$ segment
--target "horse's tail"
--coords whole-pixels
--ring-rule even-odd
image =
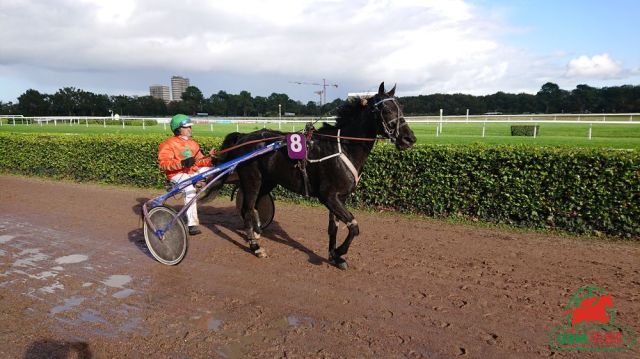
[[[218,191],[222,188],[226,181],[229,174],[226,174],[220,178],[217,182],[211,185],[207,190],[200,194],[200,200],[206,202],[212,200],[216,195]],[[242,134],[238,132],[232,132],[225,137],[219,151],[229,148],[234,145],[238,142]],[[216,157],[213,161],[214,166],[218,163],[223,163],[227,161],[229,152],[224,152]]]

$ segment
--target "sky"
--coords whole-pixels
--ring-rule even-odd
[[[99,94],[139,96],[149,95],[149,85],[170,85],[171,75],[187,77],[207,97],[220,91],[237,94],[243,89],[258,97],[282,92],[303,103],[319,100],[320,83],[326,82],[327,100],[346,97],[349,92],[375,91],[383,80],[388,88],[397,83],[396,96],[426,95],[436,93],[484,95],[499,92],[535,94],[545,82],[554,82],[567,91],[580,84],[598,87],[640,84],[640,27],[637,23],[640,0],[357,0],[233,0],[0,0],[0,102],[13,102],[29,88],[50,95],[67,86]]]

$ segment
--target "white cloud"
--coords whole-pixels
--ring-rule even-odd
[[[499,91],[536,91],[542,83],[584,76],[616,76],[621,74],[621,66],[606,55],[574,59],[566,70],[567,52],[547,57],[507,45],[499,39],[515,31],[507,16],[497,11],[483,9],[465,0],[289,0],[235,0],[231,1],[193,0],[182,2],[171,0],[0,0],[0,73],[14,84],[21,79],[24,84],[40,90],[38,84],[44,81],[55,90],[70,85],[96,91],[121,87],[120,93],[147,93],[149,84],[167,82],[171,75],[185,75],[207,95],[220,90],[232,91],[237,88],[293,92],[295,85],[287,85],[288,81],[318,82],[324,78],[341,86],[333,94],[342,97],[351,91],[375,90],[380,81],[398,84],[398,94],[404,95],[434,92],[484,94]],[[13,100],[5,95],[7,82],[0,81],[0,100]],[[308,100],[315,99],[313,87],[304,90]],[[12,98],[16,97],[28,88],[18,88]]]
[[[96,20],[100,23],[110,25],[126,25],[126,23],[130,21],[135,9],[135,3],[127,0],[112,0],[108,1],[100,0],[80,0],[81,3],[85,3],[93,6],[95,10],[94,10],[93,14]]]
[[[567,67],[566,76],[571,77],[598,78],[614,78],[619,76],[624,71],[621,63],[615,61],[606,53],[599,55],[595,55],[590,58],[584,55],[570,61]]]

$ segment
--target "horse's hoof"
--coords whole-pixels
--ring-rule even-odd
[[[255,255],[259,258],[266,258],[267,256],[267,255],[266,251],[262,248],[257,248],[259,249],[253,250],[254,255]]]
[[[261,238],[261,234],[256,232],[253,232],[253,233],[255,240],[259,240]]]
[[[340,258],[331,258],[330,261],[331,264],[342,270],[347,270],[348,268],[348,264],[344,259]]]

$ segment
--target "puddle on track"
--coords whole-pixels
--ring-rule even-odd
[[[50,311],[50,314],[53,315],[70,310],[71,309],[76,306],[80,305],[85,299],[85,297],[78,296],[74,296],[72,297],[64,300],[64,304],[53,307]]]
[[[119,299],[127,298],[128,297],[135,292],[135,290],[126,288],[128,289],[124,289],[113,294],[112,296]]]
[[[128,275],[112,275],[107,279],[108,280],[101,282],[107,286],[117,288],[121,288],[132,280],[132,277]]]
[[[68,264],[79,263],[87,260],[88,259],[88,255],[78,254],[74,254],[55,259],[56,264]]]
[[[220,327],[221,327],[222,321],[217,319],[211,319],[207,322],[207,326],[208,330],[217,331],[215,332],[219,331]]]

